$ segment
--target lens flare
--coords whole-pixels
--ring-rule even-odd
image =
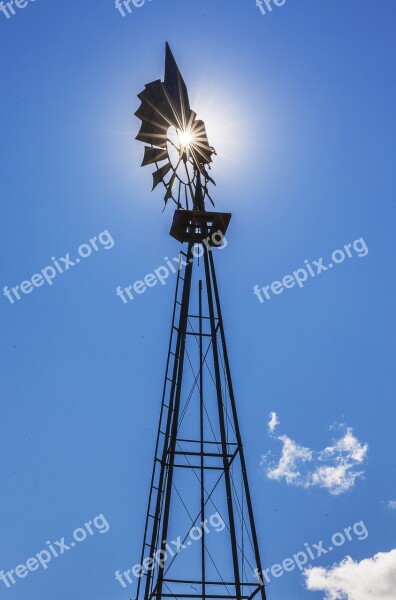
[[[183,147],[188,147],[193,141],[193,135],[188,131],[182,131],[180,134],[180,142]]]

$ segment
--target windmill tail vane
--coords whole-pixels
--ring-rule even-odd
[[[164,81],[156,80],[146,85],[144,89],[138,96],[142,103],[135,114],[142,122],[141,127],[136,139],[146,144],[142,166],[155,165],[156,169],[153,174],[153,190],[161,183],[166,187],[165,206],[171,198],[179,208],[195,208],[194,203],[197,187],[202,185],[203,199],[207,198],[214,204],[209,192],[208,183],[215,184],[208,172],[215,150],[209,143],[204,122],[198,119],[196,113],[191,109],[186,85],[168,43],[166,49]]]

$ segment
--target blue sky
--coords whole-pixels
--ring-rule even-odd
[[[1,301],[1,516],[0,569],[11,570],[46,547],[46,541],[58,540],[102,513],[111,527],[105,535],[98,532],[76,548],[7,589],[0,580],[0,596],[12,599],[39,598],[116,600],[135,596],[136,587],[124,590],[114,581],[114,570],[127,568],[139,561],[175,281],[156,287],[126,305],[115,295],[116,286],[128,286],[180,252],[178,244],[168,235],[173,209],[162,212],[162,189],[151,193],[151,170],[140,168],[143,146],[134,140],[140,122],[133,116],[144,84],[163,75],[164,41],[169,40],[189,88],[191,105],[206,122],[209,138],[218,151],[213,171],[217,209],[233,212],[226,249],[216,256],[227,335],[262,554],[268,566],[363,519],[370,534],[364,541],[355,540],[316,561],[315,566],[328,567],[350,554],[356,562],[394,549],[396,514],[387,504],[396,498],[395,480],[394,273],[394,217],[395,71],[394,3],[354,0],[344,3],[291,0],[263,16],[253,1],[152,0],[123,18],[110,0],[65,3],[35,0],[8,19],[0,12],[2,56],[0,171],[3,212],[1,222],[1,287],[19,285],[50,264],[106,230],[112,241],[63,274],[12,303],[3,294]],[[318,454],[343,436],[334,424],[350,427],[358,443],[369,447],[352,488],[335,496],[321,486],[301,486],[268,478],[260,458],[269,452],[278,465],[282,449],[281,434]],[[332,252],[362,236],[369,251],[365,257],[354,256],[332,269],[261,304],[253,293],[253,285],[266,286],[321,256],[328,262]],[[299,573],[292,571],[268,585],[268,600],[324,598],[324,591],[308,592]],[[268,414],[275,411],[281,423],[272,436],[267,433]]]

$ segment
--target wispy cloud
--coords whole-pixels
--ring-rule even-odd
[[[283,480],[288,484],[306,488],[310,488],[316,486],[327,490],[331,495],[338,495],[348,491],[354,486],[357,479],[363,476],[363,471],[357,468],[365,461],[368,449],[367,444],[361,444],[354,434],[352,429],[345,426],[339,426],[342,436],[331,445],[320,451],[315,451],[299,444],[286,435],[280,435],[275,438],[282,443],[282,451],[279,460],[275,461],[270,452],[262,456],[261,464],[267,477],[272,480],[279,481]],[[271,413],[268,429],[271,436],[279,423],[276,413]]]
[[[325,592],[324,600],[360,600],[368,598],[375,600],[394,600],[396,585],[396,549],[386,553],[379,553],[371,558],[364,559],[360,562],[355,562],[352,558],[348,557],[338,565],[333,565],[330,569],[320,568],[308,568],[304,573],[306,580],[306,586],[309,591],[321,591]]]
[[[388,506],[391,510],[392,509],[396,510],[396,501],[394,500],[389,500]]]
[[[276,412],[271,412],[269,416],[270,418],[269,422],[268,423],[268,429],[270,433],[273,433],[275,429],[280,423]]]

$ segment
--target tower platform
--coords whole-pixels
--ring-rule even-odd
[[[214,238],[213,234],[220,232],[224,238],[231,218],[231,213],[210,212],[204,211],[182,210],[176,210],[174,214],[173,221],[170,232],[170,235],[180,242],[184,243],[190,241],[198,243],[209,237],[208,245],[216,246],[220,246],[222,242],[217,242]]]

